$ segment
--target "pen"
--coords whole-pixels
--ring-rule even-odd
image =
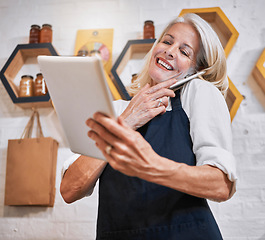
[[[174,84],[169,87],[169,89],[174,90],[175,92],[176,88],[178,88],[180,86],[193,79],[206,73],[204,72],[206,71],[202,71],[198,72],[183,79],[181,79]]]

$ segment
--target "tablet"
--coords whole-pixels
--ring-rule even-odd
[[[115,118],[116,117],[112,103],[113,99],[106,80],[102,63],[99,57],[73,57],[51,56],[38,56],[38,62],[46,82],[48,90],[56,112],[65,134],[70,148],[72,152],[100,159],[105,160],[104,156],[99,149],[95,146],[95,142],[86,135],[89,129],[85,123],[87,119],[92,117],[94,113],[98,111]]]

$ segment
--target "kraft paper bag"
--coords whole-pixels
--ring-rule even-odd
[[[8,140],[7,160],[6,173],[5,198],[5,205],[33,205],[48,206],[52,207],[54,205],[55,195],[55,183],[57,159],[58,142],[52,138],[48,137],[43,137],[43,135],[40,123],[38,112],[34,110],[32,115],[22,135],[21,139]],[[37,118],[38,128],[38,138],[31,138],[31,136],[35,114]]]

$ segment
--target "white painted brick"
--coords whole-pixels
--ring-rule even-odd
[[[94,222],[73,222],[67,224],[68,228],[68,232],[67,230],[66,235],[69,239],[76,239],[76,237],[79,237],[81,239],[95,239],[95,226]]]
[[[265,26],[264,17],[265,2],[261,0],[226,0],[222,1],[194,0],[181,1],[167,0],[146,0],[142,1],[118,0],[18,0],[0,1],[0,13],[1,17],[0,32],[0,68],[2,68],[17,44],[27,43],[30,25],[35,23],[39,24],[48,23],[53,24],[53,44],[60,55],[73,55],[77,29],[102,28],[114,28],[113,57],[113,64],[129,39],[135,39],[142,36],[143,22],[148,19],[154,19],[157,37],[165,25],[178,15],[183,8],[214,7],[219,6],[228,17],[239,33],[239,37],[228,58],[228,75],[239,90],[245,97],[232,123],[234,153],[237,159],[239,179],[235,196],[225,203],[217,203],[209,201],[209,203],[223,234],[225,240],[242,240],[265,239],[265,156],[265,95],[260,89],[251,75],[251,71],[264,47],[265,36],[264,31]],[[19,138],[29,118],[31,111],[22,109],[13,104],[1,81],[0,83],[0,239],[45,239],[68,240],[95,239],[95,224],[97,212],[97,187],[91,197],[83,199],[71,205],[65,204],[59,192],[61,168],[64,162],[72,153],[67,147],[66,139],[56,115],[52,109],[41,109],[40,112],[44,135],[54,137],[59,143],[57,166],[55,204],[53,208],[31,207],[12,207],[4,206],[5,175],[7,147],[8,139]]]
[[[244,218],[248,217],[247,218],[252,221],[264,220],[265,212],[265,205],[261,206],[260,203],[261,202],[247,201],[246,201],[243,206],[242,217]]]
[[[18,227],[18,233],[19,231],[24,238],[25,239],[35,239],[36,237],[42,239],[63,239],[64,235],[66,231],[66,225],[63,223],[58,222],[56,223],[51,221],[47,221],[47,219],[36,219],[38,218],[32,219],[32,218],[25,221],[21,221]]]
[[[246,185],[250,186],[251,184],[254,188],[254,186],[258,186],[259,187],[264,186],[265,180],[265,175],[264,173],[265,169],[255,168],[256,169],[251,168],[253,169],[245,169],[240,171],[240,176],[241,176],[240,180],[242,185]]]

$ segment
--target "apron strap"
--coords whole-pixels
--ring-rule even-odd
[[[182,107],[180,97],[180,89],[177,89],[179,90],[175,91],[175,96],[174,98],[170,98],[172,107],[172,111],[180,110]]]

